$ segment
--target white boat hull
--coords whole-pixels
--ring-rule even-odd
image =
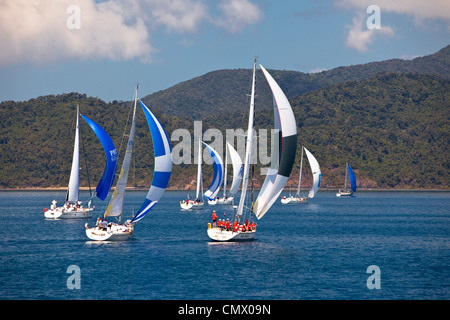
[[[94,208],[82,208],[75,210],[69,210],[65,209],[62,207],[58,207],[58,208],[51,210],[47,210],[43,213],[46,219],[79,219],[92,218],[92,212]]]
[[[243,231],[238,231],[236,232],[232,231],[228,231],[224,229],[216,227],[212,227],[214,228],[208,228],[207,232],[209,237],[213,240],[216,241],[244,241],[253,240],[256,230],[241,232]]]
[[[339,192],[335,195],[338,197],[349,197],[353,196],[353,192],[351,191],[343,191],[339,190]]]
[[[280,199],[282,204],[297,203],[306,203],[308,199],[307,197],[297,197],[290,196],[290,197]]]
[[[122,225],[114,224],[105,230],[97,227],[89,228],[86,222],[86,224],[86,234],[89,239],[96,241],[126,241],[132,238],[134,227],[131,225]]]
[[[224,198],[219,198],[217,202],[217,204],[225,205],[228,204],[232,204],[233,202],[233,197],[228,197],[226,198],[222,197]]]
[[[181,209],[187,210],[192,209],[202,209],[204,203],[202,202],[190,201],[188,202],[184,201],[180,201],[180,205]]]
[[[208,204],[211,205],[216,205],[218,203],[218,199],[217,198],[213,200],[208,200]]]

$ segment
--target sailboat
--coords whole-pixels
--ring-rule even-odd
[[[201,173],[202,158],[201,137],[199,137],[198,156],[197,177],[197,182],[196,195],[195,199],[189,199],[189,197],[185,200],[180,201],[180,205],[181,209],[187,210],[192,209],[201,209],[204,203],[201,188],[202,190],[202,171]]]
[[[204,194],[207,199],[209,204],[214,205],[217,203],[218,199],[217,195],[220,189],[224,176],[224,168],[223,161],[218,152],[206,143],[202,142],[206,147],[210,153],[213,160],[213,170],[214,172],[213,179],[210,186]]]
[[[234,196],[238,191],[242,178],[243,170],[243,166],[242,161],[237,151],[227,142],[225,166],[224,182],[223,193],[223,197],[218,199],[217,204],[233,204],[234,200]],[[233,170],[233,176],[232,183],[230,189],[230,196],[227,196],[227,167],[228,151],[230,156],[232,164]]]
[[[79,199],[79,143],[80,139],[79,126],[79,107],[77,104],[77,111],[76,126],[74,148],[72,165],[68,188],[64,204],[62,207],[56,207],[57,201],[53,199],[50,211],[45,209],[44,217],[48,219],[68,219],[91,218],[94,207],[92,205],[92,195],[86,208]],[[117,154],[116,149],[109,135],[96,123],[85,116],[81,115],[95,132],[102,144],[106,155],[106,166],[102,178],[96,188],[98,199],[104,200],[112,185],[117,164]]]
[[[344,190],[339,190],[336,195],[338,197],[348,197],[353,195],[353,192],[356,192],[356,179],[354,174],[347,162],[346,165],[345,184]],[[351,185],[350,190],[347,189],[347,175],[349,176]]]
[[[295,119],[290,103],[281,89],[272,77],[262,65],[259,65],[270,87],[274,97],[274,111],[275,137],[276,141],[280,141],[281,145],[277,153],[272,149],[271,166],[268,171],[266,178],[255,202],[253,204],[253,189],[252,192],[252,202],[248,212],[244,213],[247,190],[249,180],[250,162],[252,152],[253,140],[254,109],[255,89],[256,60],[255,58],[253,69],[252,85],[246,146],[242,183],[241,196],[233,224],[228,227],[229,221],[227,221],[225,225],[215,226],[208,225],[207,234],[212,240],[221,241],[252,240],[256,233],[256,225],[252,220],[254,215],[257,219],[261,219],[268,211],[274,203],[282,191],[289,178],[295,158],[295,152],[297,141],[297,131]],[[249,214],[248,218],[245,217]]]
[[[299,180],[296,196],[283,197],[280,202],[284,204],[291,203],[306,203],[308,199],[314,198],[320,186],[321,178],[321,171],[318,162],[314,156],[304,147],[302,147],[302,152],[300,169]],[[311,189],[306,197],[300,197],[301,187],[302,170],[303,156],[303,150],[306,152],[308,160],[310,164],[311,170],[313,177],[313,184]]]
[[[96,226],[89,228],[88,223],[85,224],[87,237],[92,240],[101,241],[124,241],[132,238],[135,224],[145,216],[159,200],[162,196],[168,184],[172,169],[172,152],[168,137],[164,129],[159,121],[145,104],[139,100],[140,104],[144,111],[151,133],[154,149],[154,173],[152,183],[147,195],[141,207],[133,218],[126,220],[122,225],[121,221],[123,213],[123,204],[134,142],[136,115],[137,94],[138,86],[137,86],[134,106],[133,117],[129,138],[124,159],[116,188],[104,215],[103,222],[98,219]],[[118,222],[105,222],[107,216],[119,217]]]

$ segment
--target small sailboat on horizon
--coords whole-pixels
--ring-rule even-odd
[[[208,224],[207,234],[213,241],[231,241],[252,240],[256,233],[256,224],[252,221],[254,216],[259,220],[270,209],[282,191],[289,178],[295,158],[295,150],[297,142],[297,129],[293,112],[289,102],[284,93],[272,77],[262,65],[259,65],[270,87],[274,97],[274,119],[275,133],[273,137],[274,141],[280,141],[282,146],[276,151],[272,150],[271,165],[267,173],[266,178],[255,202],[253,202],[253,187],[250,206],[245,205],[247,194],[247,189],[250,178],[250,162],[253,146],[254,107],[255,91],[256,59],[254,60],[248,125],[242,182],[241,195],[232,226],[229,220],[219,226]]]
[[[283,197],[280,202],[284,204],[293,203],[307,203],[308,199],[312,199],[316,195],[321,183],[321,172],[320,167],[316,158],[304,147],[302,147],[302,151],[300,168],[298,188],[297,189],[296,196]],[[307,195],[303,197],[300,195],[301,191],[302,168],[303,160],[303,150],[306,152],[308,160],[310,164],[311,170],[313,177],[313,184],[310,190]]]
[[[203,195],[202,174],[202,156],[201,137],[199,137],[198,146],[198,155],[197,162],[198,160],[197,169],[197,181],[196,194],[195,199],[191,199],[193,197],[188,195],[186,200],[184,200],[180,201],[180,205],[181,209],[185,210],[194,209],[199,209],[203,208],[204,203],[203,199]]]
[[[141,207],[136,214],[132,218],[127,220],[122,225],[123,209],[123,204],[134,142],[136,117],[137,94],[138,88],[137,85],[134,105],[132,122],[122,167],[116,187],[113,195],[103,217],[103,222],[98,218],[96,226],[89,228],[87,222],[85,225],[87,237],[92,240],[101,241],[124,241],[132,238],[135,224],[145,216],[159,200],[162,196],[168,184],[172,169],[172,152],[168,137],[164,129],[159,121],[143,102],[139,101],[147,119],[153,142],[155,162],[154,163],[154,173],[152,183],[147,195]],[[118,217],[118,223],[105,221],[107,216]]]
[[[50,210],[44,209],[44,216],[48,219],[74,219],[91,218],[94,207],[92,204],[92,192],[86,208],[79,199],[79,147],[80,136],[79,121],[79,106],[77,105],[76,127],[72,165],[66,196],[63,207],[56,207],[57,201],[53,199]],[[103,201],[106,197],[112,185],[117,164],[117,152],[113,142],[107,133],[96,123],[85,116],[81,115],[93,130],[99,139],[104,149],[106,156],[106,165],[101,179],[96,189],[97,197]]]
[[[345,185],[344,190],[339,190],[336,195],[338,197],[349,197],[353,196],[353,192],[356,192],[357,187],[356,184],[356,179],[354,174],[347,162],[346,164],[345,183]],[[347,189],[347,176],[349,176],[350,182],[350,190]]]

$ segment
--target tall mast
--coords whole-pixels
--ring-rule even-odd
[[[347,181],[348,167],[348,163],[346,163],[345,179],[345,190],[347,190]]]
[[[137,98],[138,94],[139,84],[136,85],[133,113],[132,121],[130,129],[128,141],[121,170],[116,185],[113,195],[105,212],[104,217],[109,216],[119,216],[118,220],[120,224],[122,218],[123,212],[123,205],[125,193],[129,172],[131,161],[134,142],[135,130],[136,114]]]
[[[302,147],[301,162],[300,166],[299,179],[297,193],[297,197],[301,196],[300,195],[301,184],[302,170],[303,154],[303,145]]]
[[[228,151],[227,144],[225,147],[226,151],[225,160],[225,167],[224,178],[223,195],[224,199],[226,196],[227,179],[227,165]]]
[[[252,83],[251,98],[250,103],[249,118],[247,134],[247,141],[245,158],[244,165],[244,169],[242,187],[241,196],[238,208],[237,215],[240,216],[243,214],[244,204],[248,185],[251,154],[252,153],[253,137],[254,108],[255,88],[256,59],[255,57],[254,63]]]
[[[198,164],[197,181],[196,200],[199,199],[200,191],[200,186],[202,182],[201,179],[202,179],[201,174],[202,155],[201,138],[199,135],[198,157],[197,160],[198,160]]]

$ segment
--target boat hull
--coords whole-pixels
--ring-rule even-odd
[[[219,198],[217,202],[217,204],[225,205],[228,204],[232,204],[233,202],[233,197],[228,197],[226,198]]]
[[[81,219],[92,218],[92,212],[94,208],[81,209],[73,210],[67,210],[62,207],[61,207],[54,209],[45,211],[44,215],[46,219]]]
[[[105,230],[97,227],[89,228],[86,223],[86,234],[89,239],[96,241],[126,241],[131,239],[133,234],[133,229],[134,229],[132,225],[117,225],[115,224]]]
[[[296,197],[290,196],[290,197],[282,199],[281,198],[281,203],[284,204],[288,204],[303,203],[307,203],[308,198],[306,197]]]
[[[351,197],[353,196],[353,192],[349,191],[338,191],[340,192],[336,193],[336,196],[339,197]]]
[[[228,241],[246,241],[253,240],[256,232],[256,230],[248,231],[244,232],[238,231],[239,232],[228,231],[221,228],[215,227],[211,228],[208,228],[207,233],[210,238],[215,241],[219,241],[223,242]]]
[[[182,201],[180,201],[180,205],[181,209],[187,210],[192,209],[196,210],[204,208],[203,207],[203,203],[201,202],[188,201],[190,202]]]

